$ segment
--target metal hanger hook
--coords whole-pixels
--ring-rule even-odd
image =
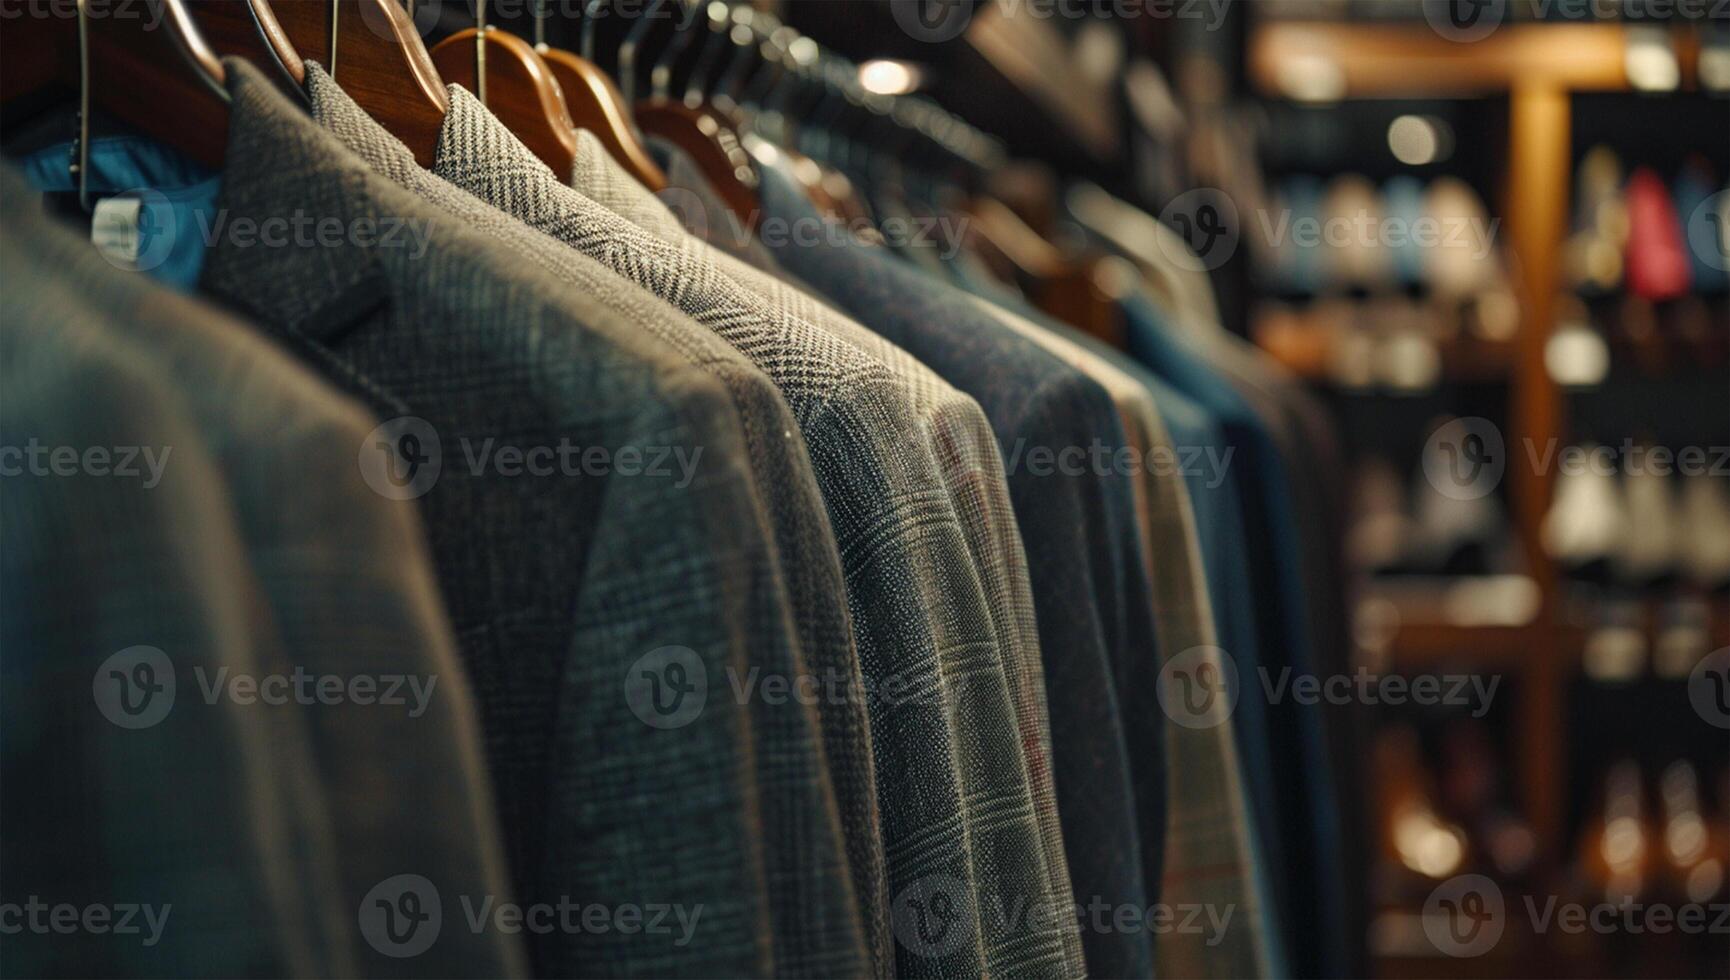
[[[476,39],[475,50],[476,94],[484,107],[487,103],[486,40],[487,25],[486,20],[488,0],[475,0]]]
[[[89,23],[88,0],[77,0],[79,76],[79,100],[77,153],[72,166],[76,173],[80,207],[88,214],[91,210],[88,181],[89,167],[90,123],[92,102],[89,45]]]
[[[635,84],[635,66],[637,50],[653,26],[654,12],[673,0],[651,0],[643,14],[631,28],[620,45],[618,53],[618,79],[623,103],[627,108],[633,104]]]
[[[681,9],[680,20],[684,26],[675,23],[675,33],[656,60],[650,71],[651,100],[664,100],[670,96],[671,78],[674,64],[696,35],[696,25],[691,22],[690,14],[700,14],[702,10],[701,0],[677,0]]]

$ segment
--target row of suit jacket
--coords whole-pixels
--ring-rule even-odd
[[[0,901],[50,924],[11,939],[0,970],[12,975],[819,976],[1265,976],[1349,970],[1338,779],[1350,735],[1291,704],[1267,704],[1255,670],[1321,671],[1343,648],[1326,426],[1294,386],[1219,327],[1205,275],[1170,266],[1163,226],[1093,187],[1069,195],[1072,216],[1138,267],[1143,286],[1123,301],[1127,352],[1060,325],[960,267],[935,271],[848,235],[731,234],[700,171],[670,146],[655,147],[688,207],[669,209],[584,134],[573,174],[548,170],[477,100],[457,86],[429,170],[309,62],[302,106],[234,59],[226,163],[210,173],[141,138],[97,140],[88,176],[102,195],[131,191],[122,259],[53,214],[71,190],[62,146],[15,159],[0,194],[4,483],[4,821]],[[763,214],[792,227],[826,222],[780,163],[759,163]],[[157,929],[53,929],[54,909],[123,906]],[[1234,699],[1174,700],[1231,666],[1241,679]]]

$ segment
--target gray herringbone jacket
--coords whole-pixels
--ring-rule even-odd
[[[1016,705],[1010,695],[1005,664],[1019,660],[1015,636],[1001,631],[959,505],[990,479],[989,459],[957,454],[946,467],[923,424],[905,378],[879,358],[726,277],[698,243],[670,242],[649,235],[559,182],[466,92],[456,90],[435,160],[435,172],[586,252],[679,306],[747,354],[777,381],[805,432],[844,561],[866,678],[878,686],[872,719],[891,888],[898,906],[906,893],[940,879],[956,899],[936,942],[899,928],[901,972],[970,970],[970,958],[1014,970],[1062,959],[1060,933],[995,934],[983,927],[992,888],[1010,882],[1008,899],[1047,910],[1044,857],[1027,785]],[[954,806],[938,809],[945,777],[955,784]],[[915,711],[926,717],[910,740],[906,734]]]
[[[958,733],[962,780],[971,805],[965,809],[989,965],[994,969],[1026,973],[1042,963],[1056,972],[1081,973],[1081,949],[1074,929],[1047,930],[1027,916],[1002,915],[1001,910],[1032,906],[1047,909],[1067,905],[1072,887],[1056,807],[1046,690],[1026,556],[1009,497],[997,440],[979,405],[905,351],[819,299],[684,231],[695,217],[683,206],[678,214],[636,182],[607,155],[597,140],[582,134],[572,182],[579,191],[653,235],[679,247],[689,262],[709,263],[776,309],[845,341],[886,365],[902,384],[958,514],[1003,646],[1006,690],[987,683],[962,688],[963,708],[978,717],[1011,718],[1015,731],[976,724]],[[765,228],[765,233],[803,234],[816,229]],[[705,217],[708,224],[725,224],[725,215]],[[1058,942],[1067,965],[1057,968]],[[678,205],[698,204],[668,195]],[[1000,710],[1006,699],[1014,715]]]
[[[386,415],[418,417],[423,444],[394,463],[411,461],[442,590],[479,703],[487,753],[519,899],[525,903],[701,907],[692,933],[561,928],[529,938],[536,972],[553,975],[761,975],[773,970],[749,716],[724,687],[730,672],[742,672],[753,645],[786,641],[785,596],[774,576],[761,504],[751,496],[737,414],[724,388],[644,333],[605,295],[572,288],[377,174],[243,62],[229,59],[231,121],[219,216],[230,222],[309,221],[343,231],[282,248],[217,230],[201,283]],[[512,464],[515,453],[577,446],[582,469],[541,475]],[[448,916],[484,906],[487,896],[443,896]],[[644,466],[671,456],[696,464],[685,471]]]
[[[750,649],[746,676],[715,679],[716,691],[748,691],[764,836],[779,843],[764,854],[772,915],[775,968],[782,974],[855,976],[866,969],[860,929],[862,913],[848,880],[881,881],[881,850],[875,821],[876,803],[859,678],[838,555],[802,439],[785,403],[767,377],[734,349],[682,313],[591,260],[418,167],[403,145],[378,126],[315,64],[309,66],[306,89],[315,118],[379,172],[571,286],[609,297],[633,322],[726,386],[741,417],[755,491],[763,499],[777,548],[778,576],[786,585],[799,643],[764,642]],[[809,675],[824,682],[817,707],[806,699],[763,695],[760,686]],[[877,876],[862,878],[841,863],[856,837],[875,845]],[[864,815],[848,823],[847,845],[843,844],[842,812]]]

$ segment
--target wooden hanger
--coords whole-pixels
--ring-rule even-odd
[[[658,192],[668,187],[668,178],[638,137],[628,111],[629,100],[593,60],[593,25],[601,0],[592,0],[582,27],[582,56],[547,46],[543,39],[544,25],[538,6],[535,22],[536,38],[535,50],[542,55],[565,95],[566,106],[576,127],[593,133],[613,158],[649,190]],[[620,71],[629,87],[635,50],[654,21],[647,16],[639,18],[620,48]]]
[[[448,93],[412,19],[397,0],[287,0],[274,7],[275,19],[296,52],[320,61],[347,94],[378,123],[408,146],[421,166],[431,166],[448,106]],[[234,0],[213,0],[220,5]]]
[[[10,101],[56,83],[80,92],[81,105],[93,108],[207,166],[220,169],[226,154],[230,102],[222,63],[198,31],[182,0],[154,0],[161,21],[152,30],[146,17],[89,17],[85,2],[79,1],[77,18],[25,16],[10,21],[0,33],[0,98]],[[87,153],[89,142],[89,111],[81,112],[80,148]],[[80,178],[89,175],[80,161]]]
[[[969,202],[965,238],[997,273],[1020,284],[1043,311],[1115,346],[1125,347],[1124,325],[1119,303],[1127,284],[1119,265],[1102,256],[1073,261],[1029,226],[1013,210],[993,197],[979,196]]]
[[[305,77],[304,61],[277,20],[268,0],[188,0],[188,4],[202,33],[220,55],[241,57],[261,68],[295,98],[301,98]]]
[[[734,123],[704,104],[703,93],[711,51],[707,44],[713,37],[705,37],[702,55],[683,100],[674,100],[664,92],[632,106],[637,125],[646,133],[667,140],[689,155],[699,168],[706,180],[747,230],[754,230],[760,211],[757,172]],[[725,31],[727,20],[707,19],[711,31]],[[749,16],[749,8],[735,8],[734,17]]]
[[[472,90],[512,133],[563,180],[568,180],[573,172],[577,149],[575,126],[567,110],[564,96],[547,63],[527,42],[507,31],[488,28],[485,23],[486,0],[478,0],[476,7],[477,27],[456,33],[432,49],[433,62],[446,80]]]

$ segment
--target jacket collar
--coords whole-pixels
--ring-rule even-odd
[[[212,240],[201,282],[205,289],[273,331],[328,343],[390,298],[389,265],[407,257],[387,254],[386,249],[425,250],[429,223],[372,170],[243,60],[228,57],[224,62],[231,101],[228,145],[216,214],[209,229]]]

